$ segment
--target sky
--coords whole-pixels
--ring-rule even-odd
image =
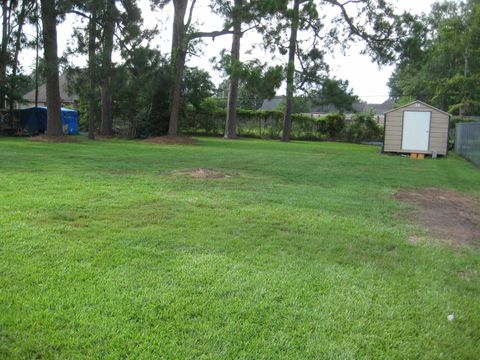
[[[380,67],[372,62],[368,56],[360,54],[362,44],[354,44],[343,55],[339,49],[329,54],[326,59],[330,67],[330,75],[348,81],[355,94],[368,103],[381,103],[388,99],[388,91],[387,82],[394,68],[394,65]],[[150,45],[159,48],[162,53],[168,54],[170,50],[172,14],[173,5],[169,4],[165,9],[150,9],[149,0],[139,0],[145,27],[151,29],[155,27],[160,31]],[[222,79],[222,74],[215,70],[209,60],[213,57],[218,55],[222,49],[230,49],[231,36],[227,35],[214,39],[205,39],[201,49],[203,53],[196,56],[190,56],[187,62],[187,66],[195,66],[207,70],[211,74],[213,82],[218,85]],[[246,33],[242,39],[242,60],[256,59],[271,64],[281,64],[286,62],[286,56],[276,55],[257,49],[248,54],[244,53],[261,40],[254,30]],[[222,19],[211,13],[208,5],[210,0],[197,0],[194,19],[197,27],[205,31],[217,30],[222,27]],[[391,2],[399,12],[408,11],[415,14],[428,12],[435,0],[399,0]],[[64,23],[58,25],[58,42],[59,56],[63,53],[72,39],[72,29],[75,24],[74,15],[69,15]],[[34,51],[25,51],[20,58],[29,65],[34,63]],[[79,56],[71,60],[76,66],[82,66],[86,64],[86,57]],[[284,93],[284,85],[276,93],[280,94]],[[34,31],[30,30],[32,37]],[[116,56],[117,61],[121,60]]]

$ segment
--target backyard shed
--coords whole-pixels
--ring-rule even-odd
[[[385,132],[384,143],[384,152],[409,153],[446,155],[448,151],[448,140],[450,115],[443,111],[420,101],[416,101],[399,108],[391,110],[385,113],[384,120],[384,128]]]
[[[20,125],[22,129],[32,132],[45,132],[47,129],[47,107],[33,107],[20,110]],[[78,134],[78,111],[70,109],[62,108],[61,111],[61,120],[64,134],[73,135]]]

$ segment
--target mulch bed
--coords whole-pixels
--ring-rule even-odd
[[[426,189],[415,190],[403,189],[398,191],[395,196],[397,200],[413,205],[413,210],[408,213],[411,220],[423,226],[427,229],[429,235],[437,239],[451,242],[455,244],[461,244],[480,245],[480,200],[471,195],[452,190],[444,190],[436,188],[424,188]]]
[[[112,136],[96,135],[95,136],[95,140],[112,140],[118,138],[120,137],[113,136],[112,134]]]
[[[148,138],[143,141],[156,144],[175,145],[192,145],[197,144],[200,142],[198,140],[191,137],[185,136],[162,136],[158,137],[154,137]]]
[[[29,141],[39,142],[54,143],[77,143],[79,142],[78,138],[77,138],[73,136],[61,136],[57,137],[55,136],[39,135],[37,136],[33,136],[28,138]]]

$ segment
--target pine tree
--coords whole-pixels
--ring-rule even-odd
[[[57,10],[55,0],[41,0],[41,13],[43,28],[44,57],[45,61],[45,70],[47,101],[47,130],[46,134],[49,136],[63,136],[61,117],[61,106],[59,84],[59,72],[57,48]]]

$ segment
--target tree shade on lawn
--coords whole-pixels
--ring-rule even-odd
[[[200,139],[199,145],[171,146],[119,140],[65,144],[34,143],[23,139],[0,139],[0,273],[0,358],[205,358],[228,359],[251,358],[336,358],[425,358],[467,359],[478,357],[480,318],[479,248],[439,245],[428,239],[412,245],[407,239],[426,234],[405,219],[410,209],[396,201],[394,195],[400,188],[437,187],[465,192],[472,197],[480,197],[480,171],[454,155],[438,160],[413,161],[402,157],[381,155],[376,147],[332,143],[282,142],[245,140],[227,143],[220,139]],[[203,179],[186,175],[189,169],[212,169],[229,177]]]

